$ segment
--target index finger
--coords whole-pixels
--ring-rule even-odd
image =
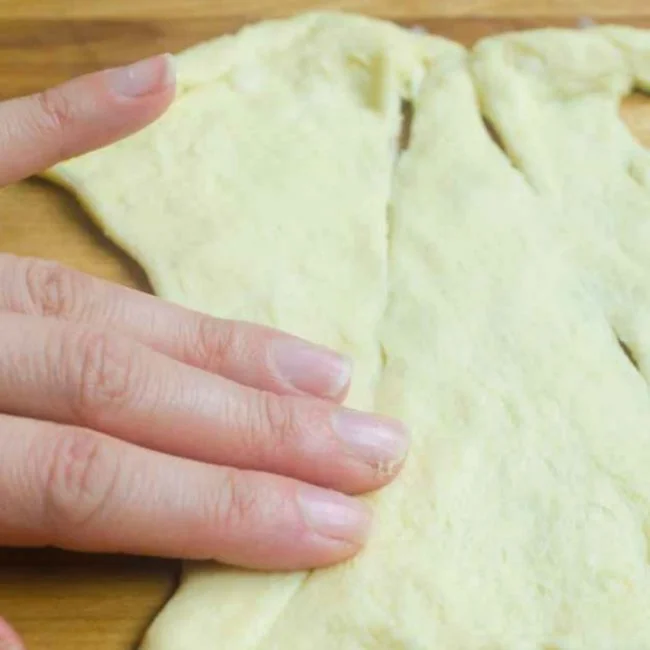
[[[130,66],[110,69],[85,75],[54,88],[29,96],[10,100],[0,103],[0,186],[16,181],[41,171],[61,161],[111,143],[142,128],[162,114],[174,97],[175,75],[172,55],[161,55],[140,61]]]

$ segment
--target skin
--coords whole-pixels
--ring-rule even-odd
[[[151,296],[102,281],[49,262],[0,254],[0,544],[11,546],[52,546],[81,551],[144,554],[190,559],[212,559],[249,568],[283,570],[313,568],[340,562],[357,553],[367,539],[372,514],[355,496],[385,486],[400,468],[408,447],[408,434],[400,422],[342,408],[351,378],[351,363],[336,353],[277,331],[247,323],[223,321],[177,307]],[[36,95],[0,103],[0,186],[15,182],[63,160],[126,137],[159,117],[173,100],[175,86],[173,60],[165,54],[125,68],[92,73]],[[23,645],[7,623],[0,619],[0,650],[23,650]],[[389,466],[396,471],[390,475],[380,469]]]

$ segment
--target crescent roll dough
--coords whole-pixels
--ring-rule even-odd
[[[146,635],[145,650],[650,650],[650,392],[650,161],[617,117],[621,95],[650,83],[650,35],[628,29],[546,30],[487,39],[470,52],[451,42],[358,16],[322,13],[260,24],[187,51],[178,56],[179,94],[171,109],[156,123],[124,141],[57,166],[47,175],[77,194],[107,234],[143,265],[160,297],[218,316],[251,320],[283,329],[352,355],[357,365],[350,405],[403,418],[413,429],[413,448],[403,471],[393,485],[370,497],[378,518],[368,547],[345,565],[308,573],[257,573],[209,564],[188,564],[182,585]],[[414,116],[408,147],[400,152],[400,133],[406,130],[403,102],[412,103]]]

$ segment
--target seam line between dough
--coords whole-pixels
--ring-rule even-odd
[[[401,159],[408,149],[411,125],[415,117],[415,102],[409,98],[400,97],[401,107],[397,117],[397,132],[392,144],[393,150],[393,156],[392,167],[388,181],[388,190],[383,212],[385,233],[385,272],[384,301],[378,316],[375,331],[378,369],[373,388],[373,403],[377,404],[377,394],[387,361],[387,352],[382,343],[381,331],[391,302],[391,290],[390,275],[393,221],[393,198]],[[268,638],[286,610],[314,574],[313,569],[297,584],[295,590],[286,601],[274,619],[251,646],[249,650],[261,650],[263,641]],[[381,466],[377,471],[386,471]]]

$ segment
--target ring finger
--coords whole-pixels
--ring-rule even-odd
[[[12,546],[52,546],[81,551],[151,555],[189,559],[210,559],[251,568],[302,569],[338,562],[355,553],[367,536],[370,516],[366,506],[352,498],[286,478],[262,473],[216,467],[147,450],[89,430],[0,415],[0,542]]]
[[[6,313],[0,315],[0,412],[88,427],[152,449],[197,460],[248,469],[273,472],[350,493],[369,491],[387,483],[403,461],[408,443],[404,428],[392,419],[351,411],[328,401],[304,397],[281,396],[245,387],[211,373],[183,364],[124,337],[65,322]]]

